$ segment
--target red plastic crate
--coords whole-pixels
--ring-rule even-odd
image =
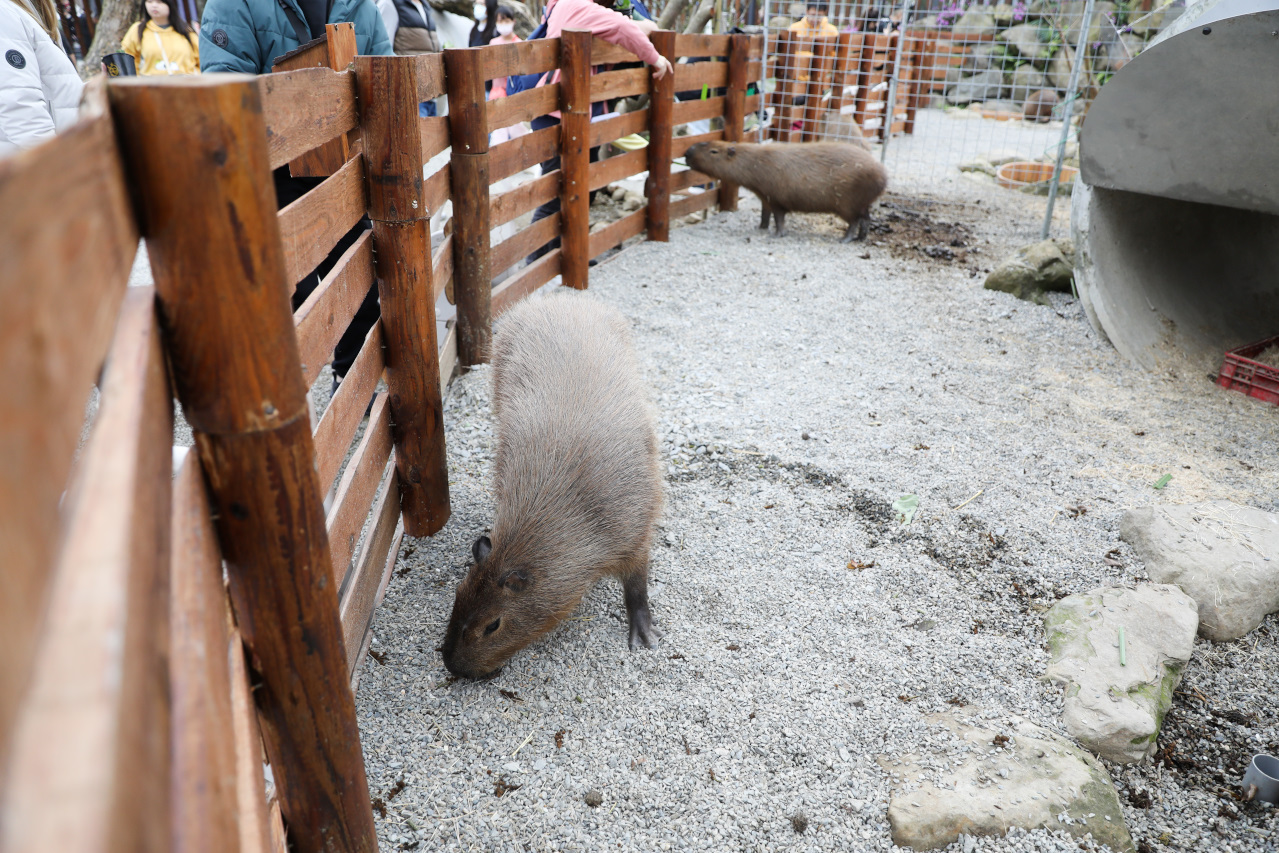
[[[1250,358],[1275,345],[1279,345],[1278,336],[1225,352],[1223,363],[1216,382],[1223,387],[1233,389],[1273,404],[1279,405],[1279,369],[1255,361]]]

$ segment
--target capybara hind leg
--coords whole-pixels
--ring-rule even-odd
[[[774,211],[774,218],[776,225],[776,234],[779,238],[785,236],[784,223],[785,211],[779,208]]]
[[[644,565],[622,579],[629,620],[629,649],[634,650],[641,646],[651,649],[656,648],[661,634],[652,624],[652,618],[648,603],[647,586],[647,566]]]
[[[845,244],[858,240],[863,239],[865,235],[864,224],[865,220],[864,217],[860,217],[849,223],[845,233],[840,242]]]
[[[767,231],[769,228],[771,211],[768,203],[761,200],[761,219],[759,229]]]

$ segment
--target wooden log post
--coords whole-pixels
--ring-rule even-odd
[[[110,97],[150,252],[176,390],[194,434],[212,494],[236,618],[261,679],[256,694],[268,754],[292,841],[300,852],[378,850],[353,698],[348,685],[345,653],[303,375],[288,296],[289,291],[258,86],[251,76],[172,77],[158,84],[131,78],[110,88]]]
[[[449,488],[440,385],[430,227],[430,213],[423,192],[424,159],[418,105],[417,63],[411,57],[364,57],[356,59],[356,82],[361,111],[362,139],[369,193],[369,213],[373,226],[387,381],[400,496],[399,505],[406,532],[417,537],[432,535],[444,526],[450,514]]]
[[[457,310],[458,358],[464,367],[487,362],[490,356],[492,331],[488,120],[481,52],[476,49],[464,48],[444,50],[452,150],[450,161],[451,194],[453,202],[454,297]]]
[[[672,64],[672,71],[660,80],[650,80],[648,175],[645,193],[647,198],[646,215],[647,241],[669,242],[670,175],[671,171],[673,131],[673,113],[675,89],[676,32],[663,30],[652,33],[649,38],[655,49]]]
[[[724,141],[737,142],[742,140],[745,117],[745,103],[750,47],[750,35],[738,34],[730,38],[727,87],[724,105]],[[720,185],[718,202],[721,211],[736,211],[739,188],[737,184],[725,181]]]
[[[591,32],[583,30],[567,30],[561,34],[560,70],[561,154],[561,279],[564,286],[585,290],[588,285],[589,255],[589,210],[590,204],[589,145],[591,110],[590,92]]]

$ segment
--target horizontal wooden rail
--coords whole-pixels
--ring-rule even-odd
[[[677,126],[695,121],[708,119],[722,116],[725,100],[724,96],[710,97],[712,98],[675,102],[672,111],[672,123]]]
[[[446,164],[440,168],[425,181],[422,192],[423,202],[429,215],[433,215],[441,209],[446,201],[451,198],[451,172]]]
[[[354,76],[349,72],[337,72],[324,68],[305,68],[296,70],[262,75],[257,79],[267,126],[268,155],[271,168],[278,168],[344,133],[354,129],[358,123]]]
[[[704,86],[714,89],[725,86],[727,81],[727,62],[713,62],[684,63],[675,65],[674,83],[676,92],[700,89]]]
[[[591,164],[590,171],[589,190],[595,190],[622,179],[643,172],[647,167],[647,148],[642,148],[624,154]]]
[[[592,102],[596,102],[648,93],[649,87],[649,72],[646,67],[608,71],[593,75],[590,79],[590,97]]]
[[[445,71],[442,54],[438,53],[418,55],[412,58],[415,64],[414,75],[416,79],[417,97],[420,102],[428,101],[445,94]]]
[[[451,233],[442,240],[432,259],[432,276],[434,291],[433,298],[438,301],[440,294],[448,291],[451,295],[451,286],[453,257],[452,236]],[[452,297],[448,301],[453,302]]]
[[[482,50],[481,71],[483,79],[488,80],[500,77],[548,72],[559,67],[559,38],[554,39],[540,39],[505,45],[490,45]]]
[[[559,153],[560,137],[560,126],[556,125],[501,143],[489,151],[489,174],[491,183],[495,183],[549,159]]]
[[[700,142],[718,141],[723,138],[723,131],[713,131],[711,132],[692,136],[678,137],[673,140],[671,144],[671,154],[672,158],[682,157],[689,147]]]
[[[701,57],[707,56],[722,57],[727,54],[731,36],[725,35],[678,34],[675,39],[675,49],[678,56]]]
[[[423,161],[428,161],[450,147],[450,139],[447,117],[423,117],[420,119]]]
[[[0,847],[9,853],[61,850],[158,850],[170,847],[169,706],[162,674],[167,664],[169,537],[173,412],[152,287],[131,289],[125,299],[107,362],[99,413],[64,503],[65,523],[60,552],[52,572],[47,606],[27,692],[15,726],[9,771],[15,783],[7,786],[0,832]]]
[[[370,414],[368,425],[360,442],[345,469],[326,522],[329,534],[333,559],[334,581],[340,588],[348,574],[364,524],[393,449],[389,421],[388,395],[384,392],[377,396]]]
[[[670,216],[675,219],[710,207],[717,202],[717,194],[711,190],[702,193],[689,195],[672,201],[670,205]]]
[[[284,247],[286,272],[290,291],[296,287],[297,282],[310,273],[321,263],[337,243],[364,215],[367,207],[363,161],[354,157],[314,189],[281,210],[279,214],[281,240]]]
[[[398,479],[393,458],[380,473],[379,480],[385,478],[386,482],[372,508],[372,523],[341,591],[340,598],[340,614],[347,654],[348,673],[353,671],[361,659],[360,653],[371,624],[375,608],[384,591],[398,554],[398,546],[403,527],[399,524]]]
[[[672,192],[681,192],[689,187],[715,183],[715,179],[691,169],[672,172],[670,188]]]
[[[538,116],[547,115],[557,108],[559,96],[559,84],[555,83],[520,92],[509,96],[490,101],[488,105],[487,114],[489,132],[508,127],[519,122],[530,121]]]
[[[377,323],[370,331],[348,374],[333,396],[315,431],[316,467],[322,489],[327,493],[335,480],[384,371],[382,344],[383,340],[381,325]]]
[[[305,383],[309,387],[316,381],[374,282],[372,235],[367,231],[345,252],[331,271],[294,314],[294,318]]]
[[[593,147],[608,142],[633,134],[648,130],[648,111],[646,109],[620,115],[606,119],[592,122],[590,128],[589,145]]]
[[[514,305],[520,300],[533,292],[560,273],[561,267],[561,249],[554,249],[497,288],[493,290],[492,311],[494,319]]]
[[[558,236],[560,228],[560,214],[556,213],[534,223],[493,247],[491,269],[496,276]]]
[[[590,47],[591,65],[596,66],[608,64],[639,62],[640,58],[623,47],[593,36]]]
[[[495,227],[510,221],[558,196],[560,188],[561,175],[558,169],[491,198],[491,225]]]
[[[642,207],[607,226],[592,233],[589,240],[589,250],[591,258],[595,258],[604,252],[621,244],[626,240],[644,232],[647,211]]]

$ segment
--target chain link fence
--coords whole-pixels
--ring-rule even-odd
[[[825,140],[861,141],[886,163],[896,185],[934,191],[967,179],[1048,194],[1060,148],[1062,155],[1060,186],[1066,191],[1078,165],[1076,137],[1100,88],[1184,11],[1184,0],[1134,0],[1125,4],[1103,0],[1043,0],[985,3],[957,0],[922,0],[882,6],[845,2],[782,3],[770,0],[763,13],[769,55],[766,67],[766,138],[789,142]],[[1084,19],[1092,6],[1086,34]]]

